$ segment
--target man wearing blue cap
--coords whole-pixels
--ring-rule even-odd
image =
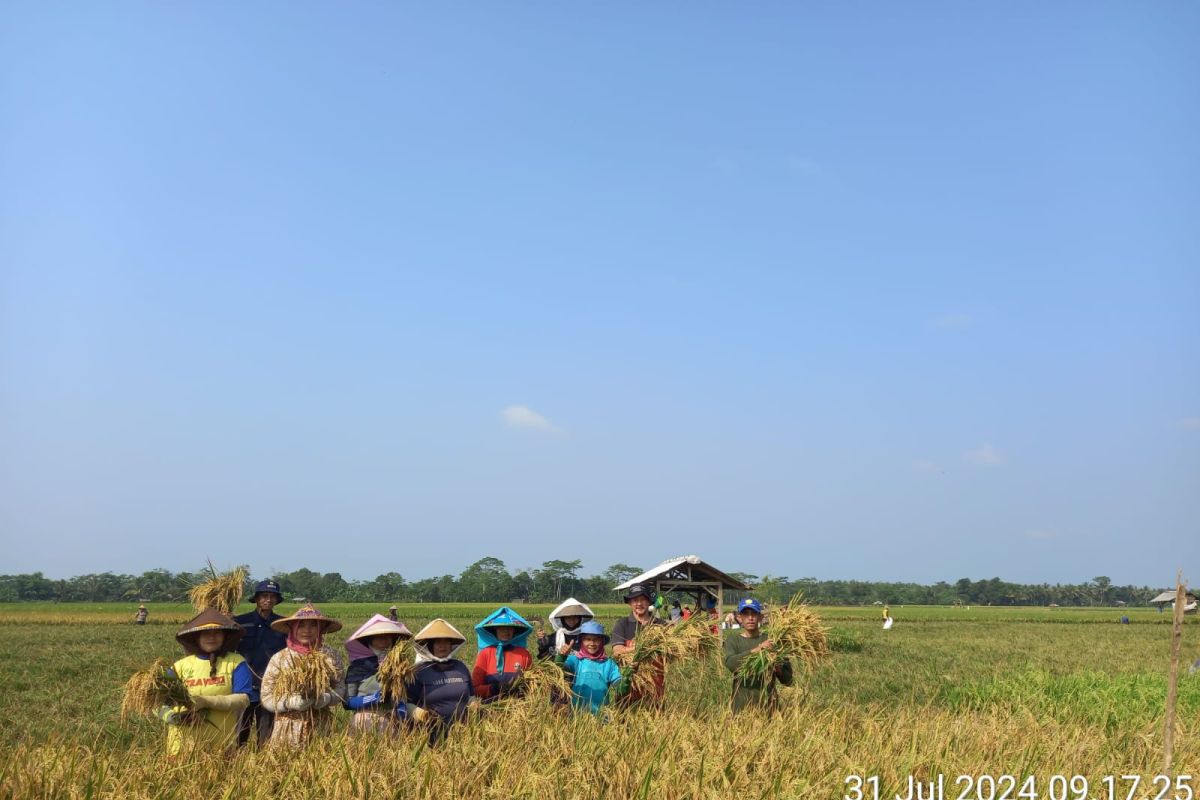
[[[739,668],[749,654],[771,649],[773,643],[761,629],[762,605],[757,599],[746,598],[739,603],[737,617],[741,630],[725,639],[723,646],[724,663],[733,675],[732,710],[737,713],[750,705],[773,711],[776,704],[776,683],[790,686],[795,678],[789,659],[776,660],[772,672],[766,677],[753,678],[739,674]]]
[[[248,707],[244,709],[239,725],[238,742],[241,746],[248,742],[252,726],[257,728],[257,743],[261,748],[270,737],[274,721],[274,715],[260,704],[259,699],[263,674],[273,655],[286,647],[287,637],[271,628],[272,623],[283,618],[272,610],[283,598],[278,583],[273,580],[263,580],[256,584],[253,599],[256,610],[234,617],[235,621],[242,626],[244,633],[237,649],[251,669],[253,680],[253,690]]]

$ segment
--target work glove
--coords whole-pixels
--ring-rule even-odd
[[[368,695],[372,693],[380,691],[382,687],[375,675],[372,675],[361,682],[358,686],[358,693],[361,695]]]
[[[313,707],[313,701],[298,694],[294,694],[285,696],[278,705],[278,710],[283,711],[298,712],[308,710]]]
[[[177,726],[182,724],[183,720],[182,715],[178,710],[170,706],[162,705],[155,712],[155,716],[161,721],[169,725],[173,725]]]
[[[382,702],[382,691],[376,691],[370,694],[356,696],[348,699],[346,703],[347,708],[355,711],[374,707]]]
[[[422,707],[412,704],[407,717],[419,723],[424,721],[430,717],[430,713]]]
[[[312,709],[322,709],[341,701],[341,697],[334,692],[329,691],[321,694],[316,699],[312,701]]]

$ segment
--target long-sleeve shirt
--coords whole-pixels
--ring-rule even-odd
[[[276,714],[270,741],[272,745],[284,744],[297,746],[309,740],[314,734],[328,732],[332,723],[331,706],[341,703],[346,694],[344,669],[339,655],[328,646],[323,646],[320,651],[331,663],[335,671],[335,677],[329,691],[319,698],[306,698],[314,704],[302,711],[287,707],[289,698],[276,691],[275,684],[281,670],[288,668],[293,660],[299,656],[298,652],[286,648],[272,657],[263,676],[261,691],[261,702],[266,709]]]
[[[271,622],[284,618],[274,612],[264,619],[256,610],[233,618],[243,628],[244,634],[237,647],[237,652],[243,656],[253,673],[255,686],[260,687],[268,664],[273,655],[286,647],[286,635],[270,629]]]
[[[599,713],[602,707],[609,702],[611,688],[613,694],[620,693],[624,687],[622,683],[624,675],[612,658],[594,659],[580,657],[575,651],[566,656],[556,656],[556,662],[561,665],[571,678],[572,696],[571,700],[573,708]]]
[[[244,706],[253,692],[252,676],[242,657],[236,653],[228,653],[217,657],[215,673],[209,656],[189,655],[174,662],[172,669],[185,685],[190,696],[218,697],[239,694],[247,696]],[[225,709],[208,708],[195,712],[202,718],[198,724],[171,725],[168,729],[167,751],[174,756],[185,750],[197,748],[218,752],[235,744],[241,707]]]
[[[531,653],[525,647],[515,646],[506,649],[503,673],[498,673],[496,667],[496,646],[482,648],[478,653],[471,674],[474,694],[484,699],[489,699],[503,690],[487,681],[488,676],[502,675],[509,681],[515,678],[519,671],[528,668],[532,663]]]
[[[728,635],[723,644],[724,665],[733,675],[732,708],[736,713],[749,705],[757,705],[767,708],[773,706],[776,696],[776,682],[791,686],[795,677],[789,660],[785,659],[779,662],[779,669],[774,678],[763,681],[747,681],[737,675],[738,668],[754,648],[766,641],[770,637],[763,631],[752,637],[744,636],[739,632]]]

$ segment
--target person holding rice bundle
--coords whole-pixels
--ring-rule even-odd
[[[332,706],[340,702],[346,693],[342,662],[336,652],[324,644],[324,635],[342,629],[340,622],[323,614],[311,604],[298,610],[291,616],[273,622],[271,628],[277,632],[286,634],[286,647],[271,657],[262,680],[261,703],[276,716],[269,742],[273,746],[284,745],[299,746],[319,734],[328,733],[332,724]]]
[[[628,684],[622,671],[613,660],[606,656],[604,648],[609,640],[601,624],[591,619],[581,624],[579,631],[579,647],[576,651],[571,644],[565,644],[559,649],[555,661],[563,667],[571,682],[572,693],[571,704],[577,710],[586,710],[598,715],[609,700],[623,695],[627,690]]]
[[[525,645],[534,628],[516,612],[506,606],[498,609],[475,626],[479,648],[472,672],[473,693],[485,702],[492,701],[507,693],[523,670],[531,666],[533,658]]]
[[[431,724],[430,743],[438,741],[454,723],[462,720],[466,715],[473,694],[471,673],[463,662],[453,657],[465,642],[465,637],[446,620],[437,618],[420,630],[413,639],[418,669],[413,681],[406,685],[406,695],[410,704],[409,719]]]
[[[648,627],[654,625],[668,625],[666,621],[655,617],[651,609],[653,595],[648,587],[642,584],[633,584],[622,598],[630,606],[631,614],[614,624],[612,637],[614,658],[629,659],[634,655],[636,638]],[[648,705],[661,708],[665,695],[665,665],[660,662],[644,664],[643,669],[651,670],[650,690],[633,688],[624,698],[629,705]]]
[[[405,705],[402,698],[389,697],[378,677],[380,665],[399,640],[409,640],[413,636],[406,626],[377,613],[348,637],[345,646],[350,661],[346,676],[345,708],[354,712],[349,729],[351,733],[394,731],[397,723],[405,718]]]
[[[213,609],[206,609],[187,623],[175,636],[187,655],[173,663],[172,670],[187,688],[190,706],[162,706],[157,716],[168,725],[167,750],[171,757],[197,749],[221,752],[235,746],[241,711],[248,705],[254,692],[251,672],[241,655],[235,651],[243,630],[233,619]]]
[[[763,609],[759,600],[748,598],[739,602],[737,618],[741,626],[739,633],[728,636],[723,645],[724,664],[734,676],[733,680],[731,706],[734,713],[749,707],[757,707],[772,711],[776,706],[776,684],[792,685],[794,677],[791,661],[785,658],[775,662],[769,675],[750,678],[738,672],[746,658],[755,653],[770,650],[773,644],[761,627]]]

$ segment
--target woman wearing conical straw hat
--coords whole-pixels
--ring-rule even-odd
[[[465,637],[446,620],[437,617],[414,636],[414,647],[418,669],[415,678],[406,688],[407,697],[412,705],[410,719],[431,724],[430,741],[435,742],[444,735],[452,725],[465,717],[474,694],[469,670],[463,662],[453,657],[465,642]]]
[[[402,697],[397,704],[397,699],[386,696],[377,674],[380,665],[398,641],[412,639],[412,634],[406,626],[383,615],[376,614],[349,636],[345,645],[350,661],[346,677],[346,693],[345,708],[354,712],[349,729],[351,733],[378,732],[393,731],[405,715],[405,705]]]
[[[170,756],[197,749],[220,752],[235,747],[240,712],[249,704],[253,691],[253,679],[249,667],[235,649],[242,635],[242,627],[229,617],[213,609],[206,609],[190,620],[175,636],[187,654],[171,667],[187,688],[192,708],[163,706],[158,715],[168,726],[167,749]]]
[[[339,655],[324,643],[324,635],[342,629],[340,622],[323,614],[310,603],[290,616],[271,623],[272,630],[287,634],[287,646],[272,657],[263,676],[261,693],[263,706],[276,715],[269,743],[273,746],[285,745],[299,746],[314,736],[327,733],[332,725],[332,707],[341,702],[346,692],[343,666]],[[312,695],[301,692],[290,693],[285,690],[294,674],[312,654],[319,654],[325,657],[327,683]]]

